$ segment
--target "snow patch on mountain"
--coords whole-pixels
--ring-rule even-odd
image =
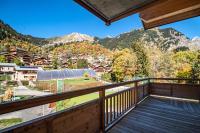
[[[85,41],[90,42],[94,42],[94,37],[88,36],[90,35],[82,34],[78,33],[74,32],[75,33],[71,33],[71,34],[60,37],[50,38],[49,41],[50,39],[50,43],[46,45],[48,45],[49,46],[57,44],[60,45],[67,43],[77,42],[81,42]]]

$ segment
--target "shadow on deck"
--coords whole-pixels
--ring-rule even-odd
[[[150,96],[142,102],[134,109],[128,114],[118,123],[112,128],[107,132],[112,133],[200,133],[200,104],[197,102],[192,101],[188,101],[169,99],[158,97],[152,96]]]

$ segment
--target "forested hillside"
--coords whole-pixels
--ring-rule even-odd
[[[111,38],[102,38],[104,39],[97,38],[97,40],[99,43],[107,48],[111,49],[120,48],[130,48],[132,44],[132,42],[141,41],[143,42],[143,45],[152,46],[156,46],[162,50],[166,50],[170,49],[175,48],[181,45],[185,45],[188,46],[184,43],[189,42],[189,40],[186,36],[179,32],[174,29],[170,28],[162,29],[154,28],[156,29],[146,30],[146,31],[142,29],[134,30],[133,31],[121,34],[119,36]]]

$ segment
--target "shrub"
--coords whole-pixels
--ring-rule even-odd
[[[8,81],[7,84],[9,86],[16,86],[17,85],[17,81]]]
[[[83,77],[86,79],[84,80],[89,80],[90,75],[88,74],[90,73],[86,72],[83,74]]]
[[[105,73],[101,75],[101,78],[102,80],[110,82],[111,80],[111,74],[109,73]]]
[[[22,80],[24,81],[21,81],[24,86],[28,86],[29,85],[29,81]]]
[[[10,75],[0,75],[0,81],[7,81],[5,80],[10,81],[11,79]]]

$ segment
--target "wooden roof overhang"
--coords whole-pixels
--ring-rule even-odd
[[[136,13],[139,13],[145,29],[147,29],[174,22],[175,22],[193,17],[199,16],[200,14],[200,0],[73,0],[75,1],[88,10],[101,19],[107,24],[105,25],[110,25],[111,23]]]

